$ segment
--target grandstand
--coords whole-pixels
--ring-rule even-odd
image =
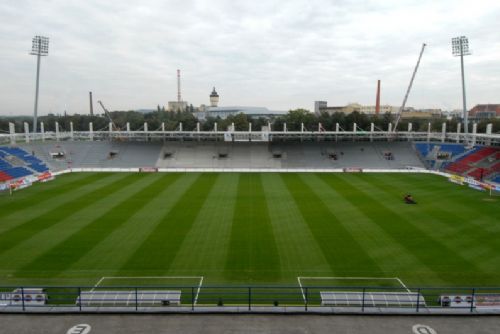
[[[20,147],[14,147],[0,146],[0,182],[12,180],[36,174],[47,172],[49,169],[45,163],[37,157],[28,153]]]

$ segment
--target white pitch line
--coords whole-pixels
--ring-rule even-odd
[[[301,279],[300,281],[301,277],[299,276],[297,277],[299,286],[300,287],[302,296],[303,296],[304,302],[306,302],[306,297],[301,283]]]
[[[103,276],[94,286],[90,291],[91,292],[92,292],[96,289],[94,288],[97,288],[104,279],[105,279],[107,278]]]
[[[196,305],[198,298],[201,288],[203,282],[204,276],[201,276],[199,284],[195,298],[194,303]]]
[[[402,281],[400,278],[396,277],[394,278],[400,283],[403,288],[407,290],[407,292],[411,293],[411,290],[409,289],[408,288]]]

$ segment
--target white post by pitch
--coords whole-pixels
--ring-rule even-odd
[[[130,131],[130,124],[128,121],[126,124],[126,130],[128,134]]]
[[[355,123],[353,123],[353,132],[356,133],[357,131],[357,124]]]
[[[217,129],[217,122],[214,122],[214,132],[218,133],[217,132],[218,130]]]
[[[370,126],[370,142],[373,142],[374,126],[374,123],[371,123]]]
[[[287,127],[285,122],[283,125],[283,132],[287,132]]]
[[[268,131],[271,132],[272,131],[271,124],[272,123],[268,122]]]
[[[457,130],[456,143],[459,143],[460,141],[461,125],[462,125],[461,123],[457,123]]]
[[[27,122],[24,122],[24,126],[25,138],[25,142],[28,143],[30,142],[29,133],[29,126]]]
[[[231,123],[231,131],[234,132],[235,132],[235,127],[234,123],[235,122]]]
[[[70,136],[72,142],[74,139],[74,129],[73,122],[70,122]]]
[[[446,123],[444,122],[442,123],[442,127],[441,142],[445,143],[443,142],[445,142],[446,134]]]
[[[90,141],[93,141],[93,134],[94,136],[93,127],[93,123],[91,122],[89,122],[89,137]]]
[[[301,132],[304,132],[304,123],[301,123]]]
[[[144,124],[144,131],[147,136],[148,133],[148,124],[146,121]]]
[[[163,122],[162,121],[161,126],[162,132],[165,132],[165,123]]]
[[[431,136],[431,124],[429,121],[428,126],[427,136],[427,140],[429,143]]]
[[[336,123],[335,130],[336,133],[335,138],[336,143],[338,141],[338,137],[339,127],[340,129],[339,123]]]
[[[472,140],[472,145],[474,146],[476,145],[476,141],[477,127],[477,123],[473,123],[473,127]]]
[[[322,124],[320,123],[318,123],[318,132],[321,132],[322,130]]]
[[[486,127],[486,133],[487,135],[491,135],[492,133],[492,125],[493,127],[492,123],[488,123]],[[487,138],[486,141],[486,145],[491,145],[491,138]]]
[[[42,142],[46,141],[45,140],[45,136],[44,123],[42,122],[40,122],[40,129],[42,138]]]
[[[61,140],[60,139],[59,124],[56,120],[55,124],[56,140],[57,141]]]
[[[112,122],[109,122],[108,125],[108,138],[111,139],[113,130]]]
[[[249,132],[252,132],[252,124],[253,123],[249,122]]]
[[[201,123],[197,122],[196,129],[197,132],[200,132],[200,124]]]
[[[9,129],[10,137],[10,141],[12,145],[16,143],[15,136],[15,127],[14,123],[9,122]]]
[[[410,123],[412,122],[408,123],[408,141],[411,141],[412,137],[412,133],[411,135],[412,129],[412,123]]]
[[[180,122],[179,125],[179,131],[182,132],[183,130],[182,122]]]

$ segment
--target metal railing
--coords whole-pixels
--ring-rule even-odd
[[[0,286],[0,312],[164,312],[168,313],[191,312],[245,312],[350,313],[447,313],[500,313],[500,287],[471,288],[467,287],[407,287],[403,288],[367,286],[242,286],[162,285],[158,286],[49,286],[28,287]]]

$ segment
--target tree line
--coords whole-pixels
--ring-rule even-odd
[[[376,116],[355,112],[348,114],[338,112],[331,114],[325,112],[316,114],[304,109],[290,110],[287,114],[269,119],[265,118],[251,118],[244,114],[230,115],[225,119],[210,117],[200,122],[191,111],[165,111],[162,107],[152,112],[144,113],[133,111],[112,111],[110,115],[116,128],[124,130],[129,122],[131,130],[138,130],[143,128],[144,123],[148,122],[148,129],[151,131],[160,130],[163,122],[167,131],[177,130],[181,122],[184,131],[195,131],[199,121],[201,131],[213,131],[215,122],[219,131],[223,131],[233,124],[236,131],[248,131],[251,122],[253,131],[260,131],[262,127],[270,124],[273,130],[282,130],[286,122],[287,131],[300,131],[303,123],[306,131],[317,131],[319,122],[325,131],[334,131],[338,122],[340,129],[351,131],[355,123],[359,131],[370,131],[370,123],[374,123],[376,131],[387,130],[390,123],[394,124],[396,115],[388,113]],[[107,130],[110,120],[105,115],[58,115],[51,114],[37,118],[44,124],[45,131],[55,131],[55,123],[58,122],[61,131],[69,131],[71,121],[75,131],[88,131],[90,122],[92,122],[94,131]],[[457,125],[462,121],[457,118],[448,119],[444,118],[435,118],[431,119],[401,119],[397,130],[406,131],[410,122],[412,123],[413,131],[427,131],[429,122],[433,131],[440,131],[443,122],[447,123],[447,131],[456,131]],[[16,132],[24,132],[23,122],[27,122],[32,130],[32,117],[21,116],[17,117],[0,117],[0,133],[9,133],[9,122],[15,123]],[[493,123],[493,132],[500,132],[500,119],[489,119],[478,121],[478,132],[485,133],[487,123]],[[472,122],[469,122],[470,130],[472,132]]]

